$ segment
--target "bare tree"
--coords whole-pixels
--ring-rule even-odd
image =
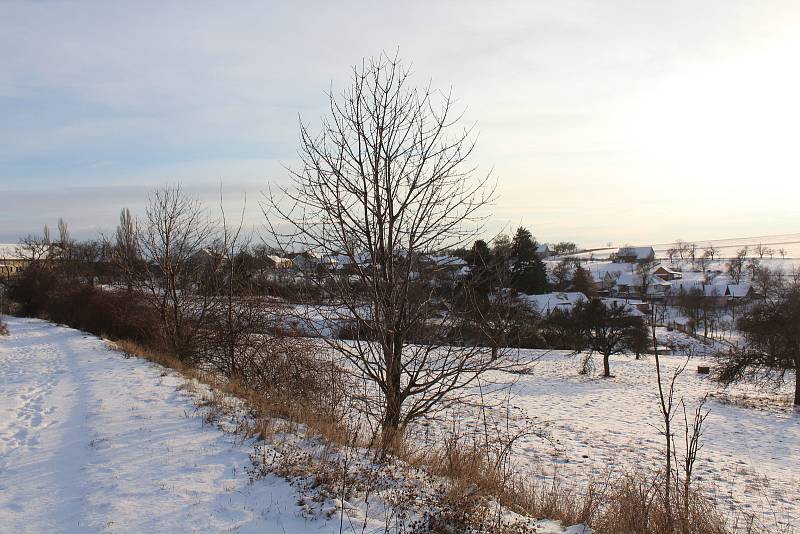
[[[570,287],[574,275],[576,262],[570,258],[562,258],[551,270],[554,281],[553,286],[556,291],[564,291]]]
[[[677,448],[673,446],[673,453],[676,466],[681,465],[680,471],[676,471],[676,487],[681,486],[683,491],[681,506],[682,519],[685,525],[689,520],[689,512],[692,500],[691,493],[695,466],[702,444],[703,426],[711,410],[705,408],[708,397],[706,393],[695,408],[691,425],[688,416],[685,399],[681,398],[680,403],[683,413],[683,435],[684,439],[683,448],[683,453],[680,463],[677,454]]]
[[[676,405],[674,401],[675,385],[678,378],[685,370],[689,360],[676,368],[669,383],[669,387],[665,389],[662,378],[662,373],[656,329],[657,325],[656,309],[652,306],[649,324],[652,347],[655,361],[659,400],[659,409],[662,419],[661,434],[664,439],[664,471],[661,480],[663,486],[662,490],[663,506],[671,530],[673,522],[672,505],[672,497],[673,477],[675,490],[682,485],[681,518],[685,530],[689,525],[689,516],[694,469],[698,455],[702,447],[701,440],[704,422],[711,411],[703,409],[709,395],[705,395],[695,409],[692,424],[689,424],[686,403],[682,397],[679,402],[683,410],[684,420],[684,444],[682,461],[679,461],[673,431],[673,422]],[[681,464],[682,474],[677,468]]]
[[[646,299],[648,296],[648,290],[652,282],[653,282],[652,273],[658,263],[656,259],[646,260],[637,263],[634,271],[639,280],[639,291],[642,299]]]
[[[691,262],[693,266],[695,265],[697,254],[698,247],[696,243],[691,242],[685,244],[685,248],[687,257]]]
[[[755,252],[759,259],[763,259],[765,255],[771,257],[774,255],[775,251],[771,248],[761,243],[755,246]]]
[[[680,260],[684,260],[686,255],[686,244],[682,239],[677,239],[674,245],[674,249],[675,253],[679,256]]]
[[[713,263],[716,257],[720,254],[720,250],[710,243],[703,249],[703,258],[707,259],[709,262]]]
[[[72,242],[69,231],[67,222],[60,218],[59,218],[57,226],[59,234],[59,245],[64,248],[68,246]]]
[[[748,251],[748,247],[745,247],[736,251],[736,255],[728,262],[728,272],[737,284],[740,283]]]
[[[677,247],[670,247],[666,249],[666,254],[669,260],[670,264],[673,264],[676,256],[680,253]]]
[[[205,210],[198,201],[189,196],[179,185],[159,189],[151,193],[144,220],[137,223],[135,231],[135,242],[130,242],[130,215],[124,212],[117,232],[118,244],[132,263],[125,266],[131,276],[130,280],[146,296],[159,315],[163,340],[169,350],[183,358],[191,357],[195,349],[196,335],[209,307],[209,296],[195,292],[200,277],[198,272],[203,266],[205,246],[211,241],[212,229]],[[136,255],[141,252],[141,261]]]
[[[202,337],[201,359],[226,376],[243,381],[253,380],[260,387],[265,387],[258,379],[263,378],[273,371],[275,350],[278,345],[284,344],[285,340],[271,334],[276,328],[279,306],[253,291],[249,286],[251,282],[246,275],[245,257],[240,253],[248,248],[251,237],[244,232],[245,196],[238,222],[230,224],[224,209],[223,195],[221,190],[219,206],[221,218],[220,235],[212,250],[212,255],[220,260],[205,274],[212,279],[204,281],[213,294],[209,296],[207,334]]]
[[[553,244],[552,248],[554,255],[564,255],[575,254],[578,250],[578,246],[572,242],[563,241]]]
[[[749,380],[780,385],[784,382],[788,373],[794,370],[795,380],[794,405],[800,407],[800,381],[797,376],[800,368],[800,330],[797,325],[800,324],[800,291],[796,287],[788,289],[779,299],[762,301],[746,312],[737,322],[737,328],[743,334],[744,340],[743,346],[718,354],[720,365],[717,377],[724,385],[743,380]]]
[[[129,209],[123,208],[120,214],[119,224],[116,229],[115,237],[115,241],[112,247],[112,263],[122,276],[127,289],[129,293],[133,290],[134,282],[143,269],[141,253],[137,236],[135,222]]]
[[[603,356],[604,378],[611,377],[610,368],[610,356],[628,351],[639,353],[646,348],[648,342],[646,325],[640,316],[634,315],[628,307],[613,302],[609,306],[597,298],[588,302],[579,302],[568,315],[568,319],[578,331],[578,335],[581,339],[581,346],[597,352]]]
[[[746,261],[746,267],[750,274],[750,279],[753,280],[757,275],[757,273],[760,268],[762,260],[760,258],[752,257]]]
[[[456,129],[461,116],[454,113],[451,94],[410,87],[409,72],[398,59],[382,55],[353,69],[353,84],[338,97],[329,94],[329,113],[322,121],[322,132],[316,135],[302,122],[300,128],[300,166],[291,172],[291,186],[268,196],[264,209],[275,239],[285,249],[306,250],[323,260],[301,270],[306,279],[325,291],[327,316],[355,322],[358,335],[350,342],[326,339],[364,377],[378,389],[376,412],[389,438],[409,422],[424,415],[454,396],[488,369],[499,365],[491,350],[481,347],[459,346],[461,321],[430,281],[440,267],[425,260],[428,253],[457,248],[474,239],[482,227],[481,209],[491,201],[493,190],[487,187],[488,176],[479,177],[467,161],[473,151],[472,128]],[[349,264],[351,275],[340,275],[326,258]],[[271,224],[273,215],[282,220],[282,230]]]

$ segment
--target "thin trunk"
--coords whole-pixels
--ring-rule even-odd
[[[667,514],[667,519],[670,526],[670,531],[672,531],[671,525],[672,521],[670,510],[670,496],[672,471],[671,464],[672,457],[671,442],[671,424],[670,415],[671,403],[669,409],[665,402],[661,376],[655,321],[653,321],[651,330],[656,368],[661,411],[664,421],[665,450],[666,470],[664,481],[664,509]]]
[[[609,359],[610,355],[608,354],[604,354],[603,357],[604,375],[602,376],[606,377],[610,377],[610,364]]]
[[[795,357],[795,385],[794,406],[800,406],[800,355]]]

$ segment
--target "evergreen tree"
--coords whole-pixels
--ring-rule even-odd
[[[470,267],[469,284],[476,295],[481,300],[486,300],[492,284],[492,255],[487,243],[483,240],[476,240],[468,256],[468,260]]]
[[[530,231],[523,227],[519,227],[512,240],[511,255],[513,260],[512,271],[512,287],[521,292],[529,294],[540,294],[548,291],[548,283],[545,265],[536,253],[537,244]]]
[[[590,295],[593,291],[592,287],[593,281],[590,273],[580,265],[577,265],[572,280],[572,289],[575,291],[580,292],[586,295]]]
[[[467,260],[473,270],[476,269],[486,269],[491,257],[491,252],[486,241],[479,239],[481,240],[476,240],[471,250],[468,254]]]

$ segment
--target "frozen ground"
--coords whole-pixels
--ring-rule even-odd
[[[384,532],[384,518],[370,515],[372,509],[386,509],[372,500],[360,508],[345,502],[343,514],[311,514],[298,503],[298,485],[270,475],[251,483],[248,471],[256,443],[208,424],[196,412],[192,389],[180,387],[186,381],[174,373],[134,357],[127,359],[95,337],[39,320],[5,317],[12,335],[0,338],[0,532],[250,532],[291,534],[303,532]],[[536,530],[541,533],[584,532],[581,526],[564,529],[552,521],[539,521]],[[336,502],[322,501],[320,508],[337,511]],[[303,439],[293,438],[298,447],[304,446]],[[340,531],[340,518],[347,517]]]
[[[562,352],[523,351],[530,359],[539,358],[532,374],[520,376],[496,375],[497,381],[515,381],[509,403],[495,408],[495,419],[504,424],[505,414],[510,413],[510,434],[524,428],[532,420],[549,434],[549,440],[530,435],[516,443],[514,457],[518,467],[534,476],[548,477],[554,474],[581,485],[604,477],[609,471],[658,465],[663,438],[658,434],[659,416],[653,356],[638,361],[628,356],[611,357],[612,379],[578,375],[578,358]],[[712,411],[706,422],[702,448],[697,465],[697,477],[727,510],[732,507],[753,515],[766,527],[797,527],[800,523],[800,413],[790,405],[793,378],[781,390],[769,392],[744,385],[722,390],[705,375],[697,374],[697,364],[710,363],[694,357],[677,383],[677,398],[685,398],[691,419],[693,409],[707,391],[711,396],[706,406]],[[686,359],[680,356],[665,356],[661,361],[667,375]],[[674,419],[681,429],[683,412]],[[460,424],[467,427],[471,424],[462,415]],[[599,359],[595,367],[603,369]],[[472,425],[483,426],[473,419]]]

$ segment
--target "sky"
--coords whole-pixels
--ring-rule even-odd
[[[414,83],[452,91],[479,133],[472,162],[497,180],[497,199],[488,211],[488,234],[526,225],[541,242],[568,240],[587,246],[635,244],[800,232],[800,152],[797,133],[800,122],[800,2],[719,0],[662,2],[561,0],[508,2],[97,2],[41,1],[0,3],[0,242],[12,242],[64,217],[77,237],[112,231],[122,206],[140,214],[152,189],[177,182],[211,206],[218,202],[220,182],[228,205],[239,210],[246,197],[246,222],[258,227],[264,220],[258,203],[264,190],[287,181],[286,167],[296,165],[299,117],[314,126],[326,111],[326,92],[346,89],[353,64],[386,51],[398,54],[412,69]]]

